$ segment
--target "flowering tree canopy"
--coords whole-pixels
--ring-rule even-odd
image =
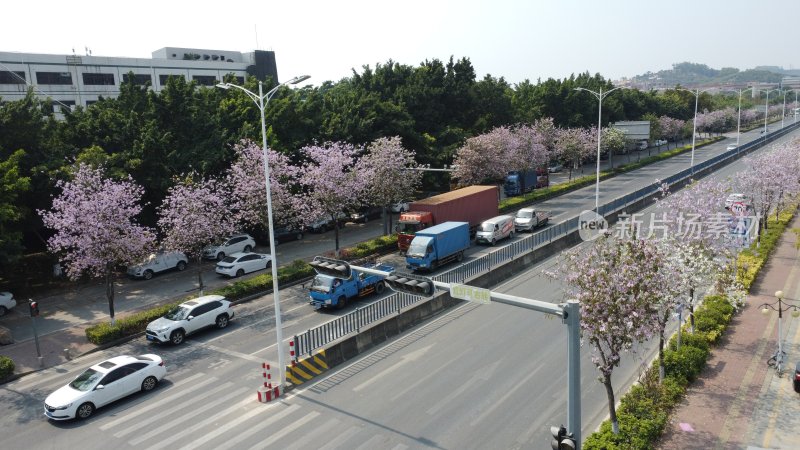
[[[267,203],[263,154],[262,148],[251,141],[244,141],[234,147],[236,157],[226,176],[226,180],[230,190],[230,206],[234,214],[233,220],[243,226],[261,226],[267,230]],[[290,164],[289,158],[271,149],[267,149],[270,178],[270,194],[273,212],[273,220],[279,224],[302,224],[307,218],[301,217],[302,208],[297,208],[297,198],[292,193],[298,175],[299,168]]]
[[[105,278],[110,317],[114,321],[114,270],[119,265],[129,265],[139,261],[153,248],[155,236],[151,229],[137,224],[135,220],[142,209],[140,203],[144,190],[130,180],[116,181],[105,177],[102,168],[95,169],[80,163],[71,181],[60,181],[56,184],[63,192],[53,199],[52,211],[39,211],[45,225],[56,232],[48,241],[49,250],[60,255],[60,261],[65,265],[66,273],[73,280],[84,274]]]
[[[172,250],[179,250],[198,261],[198,280],[201,296],[203,292],[202,268],[200,264],[204,248],[221,240],[235,230],[235,222],[228,212],[230,208],[226,201],[229,195],[222,185],[213,179],[195,180],[193,176],[188,176],[169,189],[167,196],[159,209],[158,225],[164,236],[163,245]]]
[[[589,158],[592,154],[596,144],[596,130],[593,137],[591,130],[578,128],[572,128],[568,129],[558,129],[556,143],[560,158],[568,163],[569,167],[569,179],[571,180],[573,170],[578,169],[581,165],[584,159]]]

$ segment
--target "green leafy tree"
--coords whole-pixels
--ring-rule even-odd
[[[20,194],[28,190],[30,185],[30,179],[20,175],[20,164],[25,156],[24,150],[18,150],[5,160],[0,160],[0,266],[15,261],[21,254],[23,249],[22,242],[22,234],[19,224],[25,211],[22,205],[18,202]]]

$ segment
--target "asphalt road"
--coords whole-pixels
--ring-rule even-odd
[[[256,388],[261,381],[260,363],[266,360],[276,360],[270,296],[236,307],[237,317],[226,330],[213,330],[189,338],[182,347],[157,346],[138,340],[31,375],[0,387],[0,401],[8,410],[0,418],[3,447],[11,449],[88,447],[149,448],[421,448],[546,448],[549,427],[566,419],[565,330],[559,320],[500,304],[485,306],[465,304],[409,332],[325,376],[308,387],[294,391],[277,403],[265,405],[256,402]],[[138,354],[156,352],[165,359],[168,369],[166,380],[152,393],[133,396],[98,411],[96,416],[84,422],[55,423],[43,419],[42,402],[46,396],[93,363],[118,354]],[[554,256],[495,289],[502,292],[554,302],[562,301],[559,283],[541,277],[541,268],[553,264]],[[582,353],[583,435],[594,429],[605,414],[605,394],[596,378],[587,350]],[[325,321],[332,313],[310,313],[303,289],[281,291],[287,336],[307,328],[306,321]],[[619,392],[634,379],[641,361],[651,358],[650,346],[641,348],[639,359],[628,358],[614,374],[615,387]],[[625,193],[638,183],[653,182],[649,172],[637,180],[619,180]],[[742,166],[739,162],[722,169],[718,176],[729,176]],[[593,203],[593,197],[571,206],[576,209]],[[614,192],[611,185],[602,192]]]

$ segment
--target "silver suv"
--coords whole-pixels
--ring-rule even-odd
[[[148,341],[163,342],[170,342],[175,345],[181,344],[186,336],[208,327],[215,326],[220,329],[225,328],[234,316],[234,312],[228,300],[219,295],[208,295],[185,302],[175,307],[162,317],[150,322],[146,329],[146,337]]]
[[[214,259],[221,261],[225,256],[235,253],[243,252],[247,253],[252,251],[256,244],[254,239],[248,234],[237,234],[229,237],[219,244],[206,247],[203,251],[203,258]]]

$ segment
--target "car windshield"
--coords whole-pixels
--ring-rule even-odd
[[[231,256],[227,256],[221,261],[227,263],[232,263],[236,262],[238,258],[236,257]]]
[[[189,311],[188,309],[180,306],[176,306],[175,308],[171,309],[168,313],[164,315],[164,318],[171,320],[176,321],[184,320],[186,318]]]
[[[495,230],[495,224],[493,223],[482,223],[480,227],[480,231],[487,232],[491,232]]]
[[[397,225],[397,230],[399,233],[408,234],[415,234],[417,230],[418,232],[419,226],[419,224],[415,223],[402,223],[402,222]]]
[[[432,239],[428,237],[416,237],[411,243],[407,252],[407,256],[420,258],[425,256],[427,248]]]
[[[317,275],[312,282],[310,289],[316,291],[321,292],[325,292],[325,293],[329,292],[333,281],[333,278],[330,277]]]
[[[99,380],[104,374],[93,369],[90,368],[85,371],[69,384],[71,388],[81,391],[87,391],[91,389]]]
[[[531,218],[534,216],[533,215],[532,211],[527,210],[521,210],[517,212],[516,217],[519,218]]]

